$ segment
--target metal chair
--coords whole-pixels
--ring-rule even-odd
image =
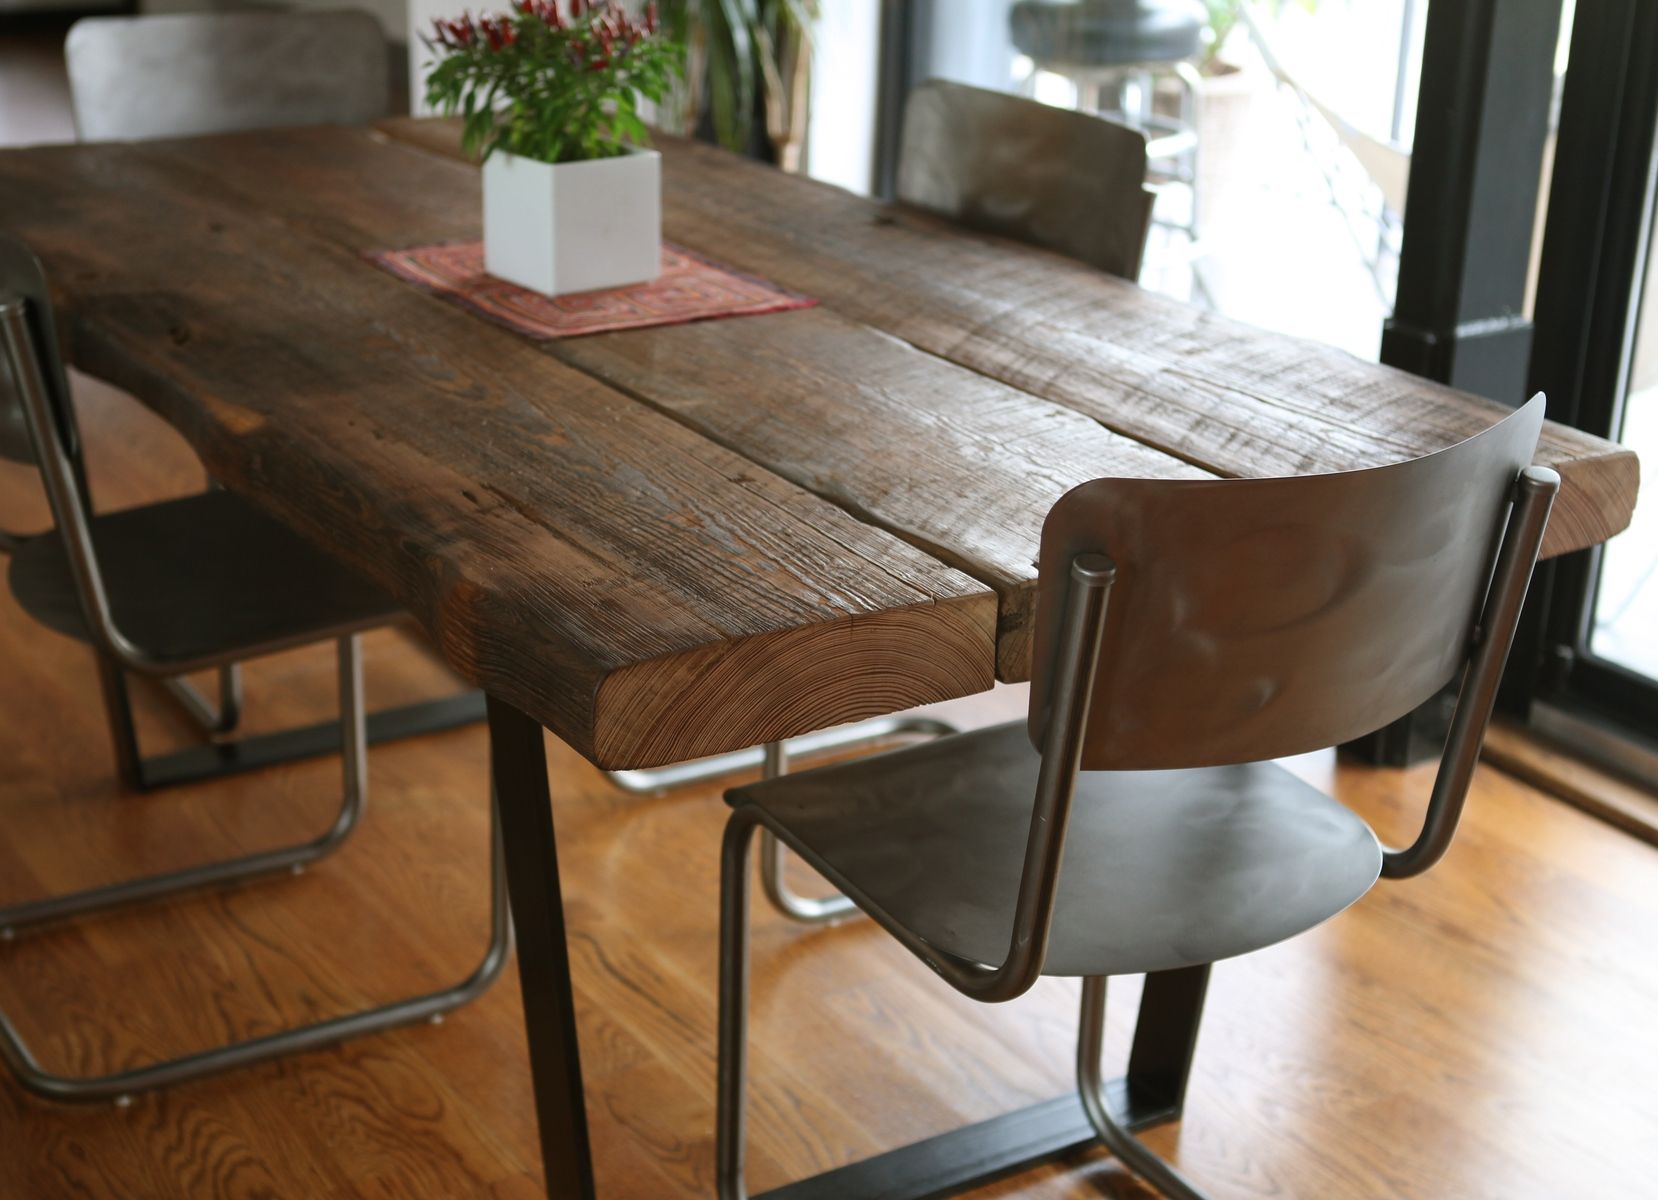
[[[940,213],[963,224],[1058,252],[1132,281],[1139,275],[1156,195],[1146,188],[1147,142],[1144,133],[1105,119],[1002,93],[936,79],[917,87],[906,101],[896,187],[899,201]]]
[[[1153,162],[1170,164],[1169,177],[1190,187],[1190,219],[1183,227],[1194,241],[1198,232],[1198,130],[1203,90],[1203,79],[1195,64],[1204,52],[1204,34],[1209,24],[1205,6],[1195,0],[1018,0],[1009,11],[1011,38],[1016,49],[1031,60],[1034,69],[1026,86],[1033,85],[1035,71],[1051,72],[1075,81],[1079,109],[1121,120],[1149,134],[1148,155]],[[1154,93],[1160,78],[1173,78],[1180,91],[1179,116],[1167,117],[1155,111]]]
[[[64,46],[76,126],[82,140],[138,139],[188,136],[268,127],[372,121],[388,112],[387,43],[379,24],[366,13],[354,11],[315,13],[260,11],[86,18],[72,25]],[[209,739],[210,744],[148,761],[138,749],[124,674],[107,661],[101,668],[119,774],[128,788],[146,790],[331,752],[336,744],[332,722],[232,742],[245,703],[239,665],[230,662],[217,669],[217,698],[211,700],[184,677],[152,677]],[[371,743],[445,729],[483,719],[482,696],[474,693],[369,714],[368,735]],[[154,515],[173,523],[202,518],[199,545],[210,544],[219,510],[236,510],[235,501],[198,501]],[[25,456],[29,447],[14,408],[9,442]],[[12,554],[24,535],[0,531],[0,553]],[[287,602],[305,604],[303,590],[290,585],[285,590]],[[187,577],[197,564],[194,556],[178,565]]]
[[[743,1198],[749,843],[756,828],[780,838],[958,992],[987,1003],[1015,998],[1044,974],[1084,977],[1077,1066],[1080,1095],[1097,1138],[1164,1194],[1189,1199],[1200,1194],[1128,1132],[1102,1089],[1100,1055],[1107,976],[1196,970],[1292,936],[1343,910],[1378,879],[1416,876],[1441,858],[1455,831],[1559,477],[1531,463],[1544,413],[1541,396],[1490,429],[1435,455],[1380,468],[1302,478],[1195,481],[1100,479],[1072,489],[1051,511],[1043,531],[1030,720],[733,790],[722,863],[717,1175],[721,1200]],[[1407,849],[1384,849],[1358,816],[1268,760],[1341,743],[1411,710],[1460,675],[1459,702],[1420,834]]]
[[[249,11],[85,18],[73,24],[65,48],[76,130],[83,141],[128,140],[202,135],[270,127],[368,123],[388,112],[388,50],[384,32],[372,16],[358,11],[313,12]]]
[[[398,616],[394,601],[231,493],[219,491],[104,515],[93,514],[88,501],[79,435],[55,332],[44,270],[24,244],[0,234],[0,334],[12,387],[0,376],[0,454],[39,467],[56,528],[17,544],[7,580],[22,607],[47,627],[97,647],[108,697],[111,674],[175,675],[328,640],[337,641],[340,715],[334,745],[342,751],[344,796],[329,830],[309,841],[219,862],[0,908],[0,938],[36,924],[275,873],[296,872],[337,848],[356,826],[366,798],[367,721],[364,713],[359,635]],[[98,1079],[58,1076],[43,1070],[9,1021],[0,1013],[0,1056],[32,1092],[64,1101],[114,1098],[440,1014],[479,995],[499,973],[509,952],[509,931],[498,833],[493,833],[491,941],[476,971],[454,987],[381,1007]]]

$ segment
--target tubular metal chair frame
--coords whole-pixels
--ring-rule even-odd
[[[50,336],[49,314],[42,310],[31,328],[29,299],[0,291],[0,337],[12,366],[26,425],[105,678],[124,669],[152,676],[174,676],[191,670],[218,668],[265,653],[335,637],[337,643],[344,794],[340,810],[326,833],[307,841],[250,855],[0,908],[0,939],[34,925],[284,872],[296,873],[338,847],[357,825],[367,792],[367,720],[364,713],[359,631],[350,627],[308,634],[302,641],[245,647],[184,660],[158,657],[130,641],[115,623],[91,536],[81,463],[64,442],[73,436],[73,414],[54,404],[41,339]],[[492,914],[489,946],[476,969],[457,985],[425,995],[129,1071],[93,1078],[65,1077],[44,1071],[9,1019],[0,1013],[0,1056],[29,1090],[48,1098],[67,1101],[126,1100],[131,1094],[438,1015],[476,997],[499,975],[509,953],[510,936],[498,822],[492,821]]]
[[[334,753],[340,744],[337,722],[328,721],[271,733],[230,738],[241,723],[244,701],[241,660],[289,647],[251,647],[236,660],[171,664],[152,661],[115,630],[103,597],[103,585],[88,574],[95,569],[86,517],[90,512],[90,495],[78,434],[65,430],[69,437],[52,439],[63,461],[57,464],[58,489],[74,493],[73,511],[82,518],[72,526],[59,521],[86,610],[118,777],[131,790],[144,792]],[[483,694],[467,691],[433,700],[419,701],[366,715],[366,736],[370,745],[477,723],[484,718]],[[209,740],[208,744],[150,757],[142,754],[128,682],[129,672],[152,682],[176,703]],[[216,671],[217,701],[208,698],[183,675],[202,668]],[[52,357],[31,368],[66,379],[50,345],[40,352]],[[26,536],[0,531],[0,553],[13,555]],[[19,316],[23,352],[34,356],[33,339],[26,337],[27,319]]]
[[[174,40],[202,49],[231,47],[261,31],[274,37],[303,28],[307,37],[331,39],[341,53],[354,52],[368,73],[354,72],[322,101],[313,86],[271,91],[237,115],[258,125],[292,126],[303,121],[367,120],[385,112],[383,36],[371,15],[349,10],[322,14],[240,13],[158,14],[88,18],[76,23],[66,42],[77,128],[82,137],[174,136],[199,130],[157,123],[150,109],[131,127],[101,111],[93,112],[99,63],[119,62],[130,86],[147,71],[134,56],[135,46],[154,51],[157,34],[169,30]],[[216,668],[216,701],[183,677],[138,671],[176,704],[211,743],[146,760],[139,745],[125,671],[120,658],[99,649],[99,675],[120,779],[129,789],[146,791],[334,752],[339,744],[332,721],[230,741],[240,724],[245,700],[240,663],[223,663]],[[483,720],[483,695],[468,692],[369,714],[369,744],[445,730]],[[23,537],[0,530],[0,553],[12,554]],[[308,77],[304,66],[285,69],[291,85]],[[209,92],[224,81],[193,80]],[[210,125],[216,131],[227,131],[222,113]],[[195,109],[219,113],[220,104]],[[85,482],[77,461],[76,472],[85,493]]]
[[[934,718],[901,715],[876,718],[823,730],[789,739],[659,768],[606,772],[612,784],[634,795],[661,795],[664,791],[759,767],[767,780],[786,774],[792,757],[820,755],[853,749],[901,737],[939,737],[958,732],[954,726]],[[796,892],[787,879],[787,849],[768,833],[762,833],[761,869],[765,895],[777,911],[794,922],[809,926],[833,924],[857,914],[857,907],[844,896],[809,897]]]
[[[1047,694],[1051,704],[1040,747],[1041,762],[1007,952],[997,966],[965,960],[939,950],[885,913],[877,901],[842,879],[845,895],[954,989],[981,1002],[1000,1002],[1022,996],[1042,974],[1059,885],[1059,873],[1074,790],[1084,759],[1089,713],[1117,566],[1104,553],[1084,552],[1071,559]],[[1421,874],[1441,859],[1455,834],[1559,479],[1549,468],[1527,467],[1520,472],[1464,667],[1451,728],[1420,831],[1406,848],[1384,849],[1381,875],[1395,880]],[[812,862],[816,856],[756,804],[735,802],[722,847],[716,1158],[719,1200],[747,1200],[744,1167],[749,970],[750,846],[755,829],[764,829]],[[1203,1195],[1131,1133],[1116,1117],[1102,1087],[1100,1068],[1106,980],[1097,976],[1084,978],[1076,1076],[1083,1106],[1099,1140],[1136,1174],[1175,1200],[1201,1200]]]

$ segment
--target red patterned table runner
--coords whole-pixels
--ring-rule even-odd
[[[551,298],[493,277],[484,272],[482,242],[436,244],[376,253],[369,258],[383,269],[534,339],[542,340],[711,319],[788,311],[816,305],[816,300],[712,263],[683,248],[664,243],[662,275],[650,283]]]

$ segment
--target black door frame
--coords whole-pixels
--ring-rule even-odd
[[[1604,437],[1617,437],[1630,370],[1630,355],[1654,217],[1655,180],[1658,176],[1658,70],[1658,7],[1649,0],[1580,0],[1574,24],[1539,279],[1529,385],[1548,394],[1550,418]],[[1588,653],[1599,548],[1563,557],[1540,568],[1501,700],[1508,713],[1527,718],[1539,699],[1610,725],[1626,736],[1650,739],[1658,732],[1658,683]]]

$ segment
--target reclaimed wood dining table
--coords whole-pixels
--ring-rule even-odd
[[[1248,327],[1047,253],[791,176],[696,143],[662,137],[664,236],[713,261],[816,298],[800,311],[536,342],[375,268],[371,252],[479,236],[479,180],[450,123],[394,120],[372,129],[313,128],[163,142],[34,148],[0,153],[0,226],[24,237],[47,265],[69,361],[135,395],[184,433],[214,477],[382,584],[418,619],[455,671],[486,691],[542,1148],[552,1197],[594,1196],[543,727],[603,768],[653,767],[969,694],[1028,677],[1038,531],[1049,508],[1069,487],[1099,476],[1275,476],[1370,467],[1440,449],[1494,422],[1501,406],[1309,342]],[[1092,1135],[1074,1098],[1065,1097],[772,1194],[779,1197],[923,1196],[1085,1143]],[[1639,481],[1635,456],[1608,442],[1551,423],[1537,457],[1563,477],[1544,555],[1591,547],[1628,524]],[[1177,1112],[1203,995],[1177,973],[1149,980],[1129,1072],[1115,1096],[1137,1126]]]

